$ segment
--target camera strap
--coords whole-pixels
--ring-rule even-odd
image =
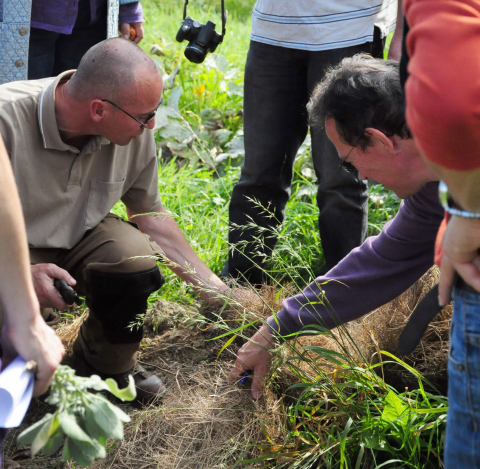
[[[223,41],[226,31],[226,26],[227,16],[228,12],[225,9],[224,0],[221,0],[221,7],[222,27],[222,31],[221,36]],[[189,0],[185,0],[184,7],[183,16],[183,20],[185,20],[187,16],[187,7]]]

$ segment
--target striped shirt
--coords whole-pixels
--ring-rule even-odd
[[[315,51],[348,47],[372,41],[374,26],[380,28],[382,38],[395,29],[397,9],[397,0],[257,0],[252,13],[252,25],[251,40],[281,47]]]

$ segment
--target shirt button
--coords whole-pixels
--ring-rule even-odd
[[[19,33],[21,36],[25,36],[27,33],[27,29],[22,27],[22,28],[19,29]]]
[[[17,59],[19,60],[15,61],[15,66],[19,67],[19,68],[23,66],[24,64],[24,63],[21,59]]]

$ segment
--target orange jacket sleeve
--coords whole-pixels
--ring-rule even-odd
[[[480,167],[480,0],[406,0],[405,5],[405,13],[410,29],[407,39],[407,48],[410,58],[408,67],[410,75],[406,84],[407,122],[421,151],[429,161],[450,170],[469,171]]]

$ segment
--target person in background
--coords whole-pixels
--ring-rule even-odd
[[[80,0],[76,2],[71,2],[52,0],[32,0],[31,23],[28,63],[28,79],[37,79],[55,76],[65,71],[77,68],[82,57],[91,47],[107,38],[107,22],[112,21],[109,17],[109,10],[113,0]],[[139,1],[125,0],[120,0],[119,14],[114,19],[123,38],[129,39],[131,25],[136,30],[134,42],[139,43],[144,36],[142,7]]]
[[[130,39],[131,29],[136,31],[131,38],[136,44],[143,39],[143,17],[141,4],[135,0],[77,0],[73,1],[61,0],[0,0],[0,27],[3,33],[0,43],[0,61],[2,65],[0,72],[0,84],[29,79],[37,79],[55,76],[64,71],[77,68],[81,58],[88,49],[104,39],[118,36],[119,32],[126,39]]]
[[[46,391],[56,369],[64,356],[64,348],[59,338],[51,328],[47,326],[40,313],[39,304],[32,282],[26,234],[22,210],[9,159],[2,140],[0,137],[0,299],[3,311],[4,321],[0,339],[0,369],[4,369],[18,354],[26,361],[33,360],[37,363],[37,372],[35,378],[34,395],[38,396]],[[6,429],[0,429],[0,446],[6,434]]]
[[[315,86],[323,77],[326,71],[344,58],[364,51],[382,59],[385,39],[389,31],[395,30],[389,52],[389,59],[399,59],[402,34],[402,1],[378,0],[374,2],[363,0],[348,2],[310,0],[299,2],[284,0],[258,0],[253,8],[251,40],[245,70],[244,97],[244,118],[245,158],[239,180],[233,190],[229,210],[229,256],[220,276],[237,278],[257,285],[266,281],[264,270],[277,241],[271,230],[284,221],[286,205],[290,196],[295,157],[308,132],[307,102]],[[318,181],[317,202],[319,209],[319,229],[327,268],[331,269],[348,253],[364,241],[367,231],[367,209],[368,187],[355,170],[350,173],[338,171],[338,158],[334,147],[326,135],[323,126],[310,128],[314,168]],[[269,229],[267,235],[259,235],[260,229],[245,226],[252,222],[259,227]]]
[[[444,460],[446,469],[480,468],[480,386],[480,124],[480,96],[479,91],[480,63],[477,58],[480,45],[480,2],[476,0],[445,0],[441,2],[430,0],[407,0],[405,4],[406,19],[410,28],[406,40],[406,48],[409,57],[408,68],[409,75],[405,87],[407,105],[406,118],[419,149],[426,162],[446,185],[440,192],[449,219],[442,243],[444,254],[441,264],[439,295],[440,304],[446,304],[450,299],[453,286],[454,312],[452,319],[448,368],[449,380],[449,405]]]

